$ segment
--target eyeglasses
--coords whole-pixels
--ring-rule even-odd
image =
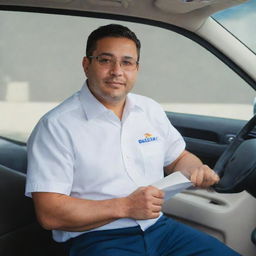
[[[120,59],[122,60],[117,60],[114,56],[102,54],[103,55],[93,56],[88,56],[89,59],[95,59],[99,64],[100,65],[105,68],[111,68],[115,65],[117,61],[119,62],[120,67],[125,71],[130,71],[135,70],[139,62],[134,59],[131,57],[124,57]]]

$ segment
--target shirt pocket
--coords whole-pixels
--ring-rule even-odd
[[[161,140],[157,139],[159,140],[153,141],[151,141],[139,144],[139,147],[142,155],[144,166],[144,171],[145,175],[151,184],[152,183],[163,177],[164,154],[164,146]]]

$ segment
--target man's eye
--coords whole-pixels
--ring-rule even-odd
[[[111,59],[105,58],[99,58],[98,61],[103,64],[107,64],[112,62]]]
[[[127,60],[123,60],[121,64],[124,66],[131,66],[134,64],[132,62]]]

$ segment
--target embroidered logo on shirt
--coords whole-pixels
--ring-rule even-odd
[[[144,143],[153,142],[151,141],[155,141],[159,138],[158,137],[154,137],[153,135],[149,133],[145,133],[144,136],[144,138],[143,139],[139,139],[138,141],[140,144]]]

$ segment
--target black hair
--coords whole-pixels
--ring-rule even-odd
[[[96,49],[97,45],[97,41],[106,37],[126,38],[132,40],[136,45],[138,57],[137,61],[139,61],[141,44],[134,32],[133,32],[128,28],[124,26],[117,24],[111,24],[103,26],[102,26],[92,32],[87,39],[86,54],[87,57],[92,56],[94,50]]]

